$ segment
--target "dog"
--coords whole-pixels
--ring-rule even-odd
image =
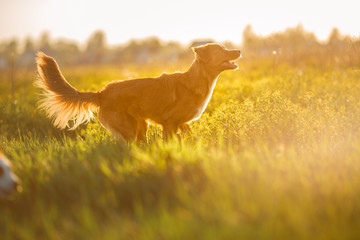
[[[0,198],[5,198],[9,196],[18,189],[19,184],[19,180],[17,176],[11,171],[11,165],[10,161],[6,158],[4,154],[0,152]]]
[[[241,57],[241,51],[236,49],[227,49],[218,43],[212,43],[192,48],[196,57],[186,72],[164,73],[160,77],[112,81],[100,90],[93,92],[80,92],[69,84],[62,74],[56,61],[42,52],[38,52],[36,60],[39,77],[35,85],[43,90],[44,97],[40,102],[39,108],[45,110],[49,118],[53,118],[53,124],[60,129],[66,128],[72,122],[70,129],[74,129],[84,122],[88,122],[93,116],[92,111],[98,111],[98,119],[102,126],[107,129],[116,136],[120,136],[130,143],[135,140],[142,141],[146,140],[146,134],[149,123],[154,123],[162,126],[164,140],[171,136],[177,134],[179,130],[186,132],[190,131],[189,123],[200,118],[206,107],[211,97],[219,75],[226,70],[235,70],[239,66],[233,61]]]

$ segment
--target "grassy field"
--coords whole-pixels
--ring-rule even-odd
[[[287,239],[360,239],[360,73],[357,69],[313,67],[305,65],[298,67],[263,62],[252,64],[244,62],[238,71],[223,73],[220,77],[212,98],[206,111],[198,121],[192,123],[193,134],[183,136],[182,142],[162,142],[160,129],[154,125],[148,132],[148,144],[128,145],[114,138],[100,126],[96,120],[74,131],[57,130],[36,106],[39,91],[33,87],[35,70],[17,72],[14,98],[10,98],[8,72],[0,73],[0,148],[12,160],[14,172],[21,177],[23,191],[0,203],[0,239],[145,239],[195,239]],[[95,90],[110,80],[159,75],[163,71],[172,72],[174,67],[160,68],[128,66],[120,68],[104,67],[64,68],[64,74],[71,84],[80,90]]]

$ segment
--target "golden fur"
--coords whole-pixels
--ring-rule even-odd
[[[122,136],[126,141],[145,140],[149,121],[162,125],[165,138],[172,134],[176,134],[178,130],[185,131],[190,131],[188,123],[199,118],[205,109],[210,99],[219,74],[225,70],[238,68],[236,64],[229,61],[239,58],[241,54],[239,50],[229,50],[218,44],[207,44],[202,46],[194,48],[195,59],[187,72],[165,73],[155,78],[146,78],[111,82],[101,89],[95,92],[80,92],[71,86],[64,78],[55,60],[39,51],[36,61],[40,77],[36,83],[37,86],[44,90],[44,97],[40,103],[40,108],[44,109],[49,117],[54,119],[54,125],[62,129],[68,126],[69,121],[73,121],[72,129],[92,118],[92,111],[98,110],[98,118],[101,124],[117,136]]]

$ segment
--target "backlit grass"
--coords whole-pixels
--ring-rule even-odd
[[[243,64],[238,71],[227,72],[221,75],[209,105],[203,116],[191,125],[193,132],[192,136],[184,135],[181,143],[174,141],[162,143],[159,127],[151,127],[148,133],[148,144],[134,144],[130,146],[114,138],[101,127],[96,120],[74,131],[56,130],[36,107],[38,91],[32,85],[34,72],[18,73],[14,99],[9,98],[7,74],[0,74],[0,148],[12,160],[14,172],[21,177],[23,191],[0,203],[0,239],[215,239],[360,239],[360,133],[359,129],[360,111],[360,72],[354,69],[328,69],[309,67],[296,68],[285,65],[273,66],[260,62],[253,66]],[[81,90],[95,90],[110,80],[144,76],[158,76],[162,71],[147,67],[141,68],[117,69],[113,67],[87,67],[64,69],[65,76],[72,85]]]

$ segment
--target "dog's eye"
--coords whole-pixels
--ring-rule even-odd
[[[4,174],[4,170],[2,166],[0,166],[0,176],[1,178]]]

